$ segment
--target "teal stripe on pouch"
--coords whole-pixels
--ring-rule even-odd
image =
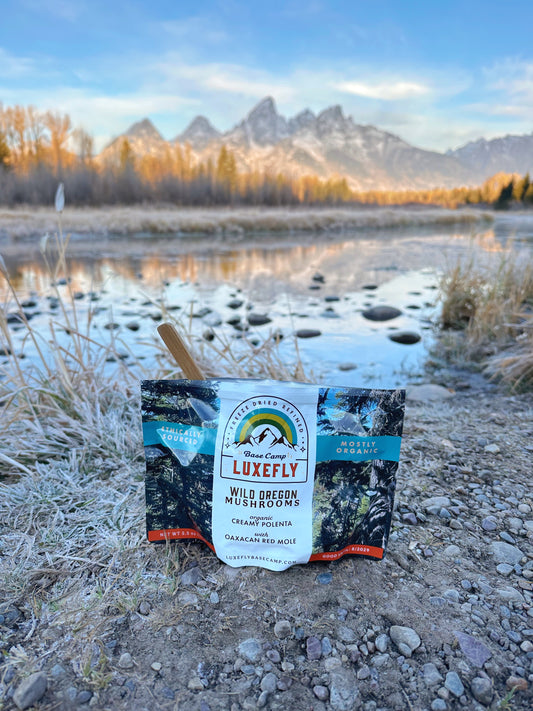
[[[334,460],[349,461],[362,461],[378,459],[392,461],[399,461],[401,437],[387,436],[364,437],[331,435],[331,436],[317,436],[317,449],[316,458],[317,462]]]
[[[361,437],[332,435],[318,435],[316,449],[316,462],[336,460],[345,461],[364,461],[378,459],[393,461],[399,461],[401,437],[389,436]],[[173,449],[209,455],[214,455],[217,436],[217,428],[205,428],[177,423],[161,421],[143,422],[143,437],[145,446],[156,445],[163,445]]]

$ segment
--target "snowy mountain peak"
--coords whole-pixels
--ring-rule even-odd
[[[316,116],[311,110],[305,109],[292,118],[288,122],[288,128],[291,135],[299,131],[307,128],[313,126],[316,120]]]
[[[272,145],[278,142],[289,135],[288,128],[286,119],[279,115],[277,112],[274,100],[270,97],[266,97],[253,108],[240,126],[244,128],[247,138],[251,141],[261,146]]]
[[[128,129],[124,135],[133,138],[145,140],[157,140],[161,141],[164,140],[149,118],[145,118],[142,120],[135,123]]]
[[[185,130],[173,140],[178,143],[190,143],[193,148],[200,150],[206,147],[209,142],[220,137],[220,133],[205,116],[197,115],[191,122]]]

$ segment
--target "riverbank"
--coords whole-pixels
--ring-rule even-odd
[[[77,436],[66,419],[64,426],[71,446],[32,463],[15,455],[23,466],[10,468],[12,479],[0,483],[0,515],[3,525],[0,565],[1,629],[0,699],[6,711],[32,689],[45,708],[171,709],[183,705],[193,710],[312,708],[317,711],[360,709],[530,709],[533,696],[533,502],[531,495],[532,394],[512,395],[470,373],[441,371],[433,375],[433,388],[412,388],[408,400],[392,532],[386,559],[382,563],[349,557],[333,563],[299,566],[279,574],[256,568],[233,569],[219,562],[207,548],[195,543],[155,545],[144,542],[143,462],[136,394],[117,381],[100,394],[92,438],[88,436],[90,401],[86,413],[66,413],[79,421]]]
[[[286,232],[339,232],[357,229],[382,229],[407,227],[463,225],[482,226],[492,223],[493,215],[487,211],[468,209],[451,210],[442,208],[338,207],[251,208],[245,207],[223,208],[211,208],[132,206],[114,207],[78,208],[66,207],[62,216],[63,231],[78,234],[108,235],[155,234],[212,235],[240,236],[245,233]],[[0,209],[0,238],[21,239],[53,232],[57,229],[57,213],[51,208],[22,207],[14,209]]]

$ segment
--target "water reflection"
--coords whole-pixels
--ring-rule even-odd
[[[516,231],[492,229],[476,234],[440,230],[412,229],[377,231],[368,230],[333,238],[314,234],[249,236],[235,245],[209,239],[121,237],[74,239],[69,246],[70,288],[79,294],[78,309],[88,309],[93,291],[101,294],[92,326],[95,340],[102,342],[110,338],[109,321],[119,322],[117,334],[136,357],[144,355],[143,344],[155,334],[154,303],[162,297],[167,305],[179,307],[184,314],[203,308],[211,311],[211,320],[191,319],[193,331],[200,338],[217,322],[215,330],[236,341],[243,333],[227,322],[237,314],[246,327],[248,308],[268,314],[271,323],[248,333],[264,337],[277,328],[287,337],[304,327],[321,331],[321,337],[298,342],[302,358],[320,380],[334,384],[395,386],[406,383],[406,373],[419,373],[432,337],[427,325],[434,313],[435,289],[438,272],[461,257],[492,259],[516,246]],[[35,293],[38,303],[31,324],[46,330],[51,308],[45,298],[50,292],[50,278],[37,245],[14,243],[1,248],[11,280],[21,300]],[[377,323],[366,320],[361,312],[373,304],[395,305],[403,314],[391,322]],[[389,337],[391,330],[413,332],[423,337],[415,346],[393,343]],[[237,313],[227,305],[239,289],[244,303]],[[292,338],[286,338],[282,346],[287,359],[293,358]],[[339,365],[351,360],[357,367],[348,372],[339,372]],[[0,280],[4,300],[10,299],[4,280]],[[20,346],[31,359],[30,346],[24,344],[21,335]],[[531,253],[533,241],[520,242]],[[135,321],[135,331],[127,324]]]

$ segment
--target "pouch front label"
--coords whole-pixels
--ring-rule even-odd
[[[273,570],[283,570],[294,564],[308,562],[312,552],[312,510],[316,448],[316,423],[317,389],[288,388],[286,398],[279,397],[280,387],[263,384],[260,396],[252,392],[253,385],[240,384],[237,392],[233,384],[220,383],[221,406],[214,465],[212,522],[213,542],[217,556],[231,566],[257,565]]]

